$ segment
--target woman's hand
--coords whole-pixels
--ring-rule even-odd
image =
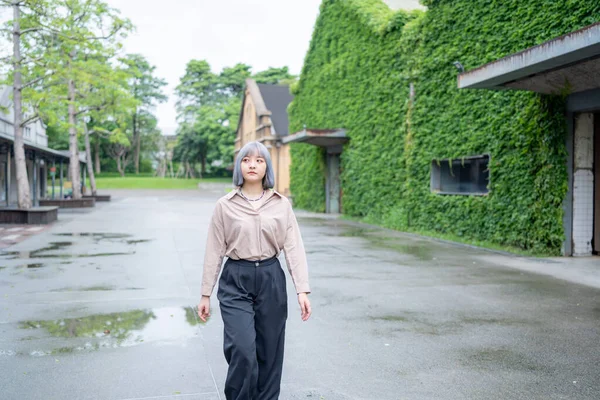
[[[210,317],[210,297],[208,296],[202,296],[202,298],[198,306],[198,315],[203,322],[206,322],[207,318]]]
[[[303,321],[307,321],[309,318],[311,314],[311,307],[310,302],[308,298],[307,293],[299,293],[298,296],[298,301],[300,306],[301,312],[301,317]]]

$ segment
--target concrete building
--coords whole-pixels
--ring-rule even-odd
[[[56,167],[56,179],[60,181],[62,173],[66,174],[69,158],[68,151],[55,150],[48,147],[48,139],[44,124],[39,120],[28,125],[24,129],[24,138],[27,170],[30,187],[32,203],[37,206],[40,198],[46,198],[47,186],[47,180],[51,168]],[[14,111],[11,98],[12,88],[4,86],[0,88],[0,131],[0,205],[8,207],[16,206],[17,200],[16,171],[14,157]],[[85,163],[84,152],[80,156],[80,162]],[[83,167],[82,174],[86,173]]]
[[[508,56],[459,75],[458,80],[458,87],[462,89],[523,90],[546,94],[567,94],[567,107],[566,120],[568,128],[567,140],[565,144],[568,154],[567,166],[568,174],[568,192],[564,202],[564,228],[566,238],[563,247],[563,254],[580,256],[600,253],[600,22],[587,27]]]

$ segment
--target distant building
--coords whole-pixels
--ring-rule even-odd
[[[268,84],[260,84],[251,79],[247,79],[235,143],[235,158],[243,146],[248,142],[255,141],[263,143],[269,150],[272,159],[276,182],[275,189],[286,196],[290,196],[289,185],[290,180],[289,171],[291,162],[290,157],[289,145],[283,143],[282,139],[288,136],[288,121],[287,108],[293,99],[288,86]]]
[[[58,181],[60,174],[60,166],[69,163],[69,156],[68,151],[55,150],[48,147],[48,139],[44,124],[39,120],[30,124],[24,128],[24,139],[27,169],[32,201],[35,206],[39,199],[46,197],[47,183],[47,178],[51,167],[56,165],[56,176]],[[12,87],[0,87],[0,129],[0,206],[13,206],[17,204],[16,171],[14,157],[14,110],[11,97]],[[80,161],[85,162],[84,152],[80,156]],[[69,169],[64,165],[64,174]]]

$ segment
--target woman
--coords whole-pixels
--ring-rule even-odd
[[[297,293],[303,321],[307,321],[311,314],[306,256],[297,221],[287,198],[274,191],[274,174],[269,153],[265,146],[257,142],[250,142],[239,151],[234,167],[233,182],[237,188],[217,201],[209,228],[204,264],[201,301],[198,307],[198,314],[203,322],[210,314],[210,297],[219,274],[224,256],[228,257],[220,279],[217,295],[224,324],[224,354],[229,366],[225,387],[226,400],[277,400],[279,395],[284,349],[285,326],[287,317],[287,296],[285,275],[277,258],[281,250],[285,251],[286,262]]]

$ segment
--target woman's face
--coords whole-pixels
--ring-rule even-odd
[[[266,161],[260,154],[254,155],[249,154],[241,160],[241,169],[243,177],[245,182],[249,183],[262,182],[266,172]]]

